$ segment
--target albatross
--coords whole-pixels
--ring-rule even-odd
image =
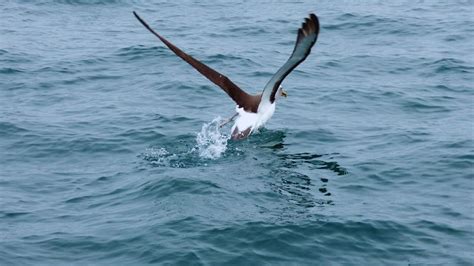
[[[255,95],[248,94],[234,83],[227,77],[184,52],[155,31],[133,10],[134,16],[140,21],[142,25],[163,42],[170,50],[193,67],[200,73],[227,93],[236,104],[236,114],[225,123],[232,121],[235,117],[235,122],[231,129],[231,139],[236,140],[244,139],[261,127],[273,116],[275,110],[276,100],[282,96],[286,97],[286,93],[282,88],[281,84],[288,74],[306,59],[317,39],[320,27],[318,19],[316,15],[311,13],[302,24],[298,31],[295,47],[290,57],[286,62],[273,76],[263,89],[262,93]]]

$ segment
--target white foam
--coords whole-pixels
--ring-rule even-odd
[[[220,132],[220,125],[222,121],[221,117],[217,117],[210,122],[203,125],[201,131],[196,135],[197,149],[200,157],[208,159],[216,159],[220,157],[226,151],[227,147],[228,136]]]
[[[144,158],[154,165],[159,166],[164,166],[169,165],[169,160],[176,156],[174,154],[170,154],[165,148],[155,148],[151,147],[153,148],[147,148],[145,153],[143,154],[142,154]]]

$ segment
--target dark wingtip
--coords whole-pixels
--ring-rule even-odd
[[[146,28],[152,33],[157,36],[157,37],[161,39],[161,35],[160,37],[144,20],[143,20],[134,10],[133,13],[137,20]]]
[[[140,16],[135,12],[137,11],[133,11],[133,14],[136,18],[137,19],[141,22],[143,21]]]
[[[134,16],[142,23],[144,23],[144,21],[134,10],[133,12]]]
[[[308,17],[305,18],[298,32],[298,36],[297,40],[299,40],[306,36],[313,33],[318,34],[319,32],[319,22],[317,17],[314,13],[310,13]]]
[[[313,13],[310,13],[310,17],[312,21],[313,19],[313,23],[314,22],[317,29],[319,31],[320,26],[318,17]]]

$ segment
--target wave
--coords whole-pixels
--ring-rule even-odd
[[[80,6],[99,5],[113,5],[111,4],[119,5],[117,4],[124,5],[129,5],[135,3],[139,3],[143,1],[139,1],[117,0],[54,0],[52,1],[31,1],[31,2],[36,4],[37,5],[44,5],[51,4],[51,2],[58,4],[70,5],[75,6]]]
[[[131,60],[135,60],[148,57],[149,56],[155,57],[158,56],[170,56],[171,52],[166,47],[157,45],[158,46],[153,46],[151,47],[143,45],[134,45],[127,47],[121,48],[115,52],[115,55],[119,57],[123,57],[128,59]]]
[[[2,67],[4,68],[0,68],[0,74],[17,74],[25,72],[25,71],[15,68],[7,67]]]
[[[454,73],[472,73],[474,69],[474,67],[469,66],[463,61],[459,59],[451,58],[443,58],[427,63],[425,63],[424,66],[431,68],[435,74]]]
[[[55,157],[61,157],[68,154],[81,153],[87,154],[108,153],[127,153],[131,152],[126,145],[126,140],[124,139],[102,138],[90,136],[78,137],[79,136],[65,137],[60,138],[44,136],[39,134],[23,134],[21,140],[11,143],[12,146],[28,155],[28,157],[34,158]]]
[[[357,29],[365,31],[369,31],[373,32],[373,27],[378,27],[386,29],[389,28],[389,29],[394,27],[387,27],[387,25],[400,25],[400,20],[391,18],[372,15],[358,15],[350,13],[346,13],[339,16],[336,20],[342,22],[331,24],[327,24],[324,28],[328,30],[346,30],[350,29],[353,30]]]
[[[14,136],[18,134],[23,134],[27,132],[28,132],[28,130],[17,125],[13,123],[7,122],[0,122],[0,136]]]

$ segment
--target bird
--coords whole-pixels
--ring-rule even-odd
[[[310,13],[298,30],[295,46],[289,58],[272,77],[266,85],[260,94],[252,95],[247,93],[239,87],[226,76],[220,73],[191,56],[174,45],[154,30],[133,10],[134,15],[142,25],[160,40],[175,54],[193,67],[200,73],[228,94],[232,100],[236,102],[236,114],[223,124],[231,122],[235,117],[235,121],[231,129],[230,139],[235,140],[241,140],[246,138],[251,134],[263,126],[274,114],[276,102],[281,96],[286,97],[287,95],[281,84],[288,74],[307,58],[311,51],[311,49],[316,42],[319,34],[320,26],[318,17],[314,13]]]

